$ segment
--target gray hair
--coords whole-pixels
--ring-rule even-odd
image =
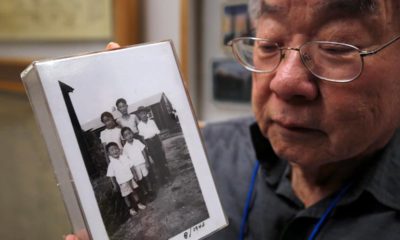
[[[248,10],[250,17],[252,21],[256,21],[261,15],[263,4],[263,0],[248,0]],[[358,4],[357,4],[361,11],[366,12],[372,12],[376,10],[378,6],[376,0],[357,0]],[[331,0],[331,1],[340,3],[346,1],[340,0]],[[391,0],[396,4],[397,0]]]
[[[259,17],[261,17],[263,9],[264,0],[248,0],[248,10],[251,21],[254,26]],[[377,0],[354,0],[356,1],[353,7],[356,6],[360,9],[360,12],[368,14],[373,13],[377,11],[379,7],[379,4]],[[400,30],[400,15],[396,13],[400,10],[400,1],[398,0],[385,0],[387,1],[391,1],[393,10],[394,20],[397,24],[394,26],[397,26]],[[328,0],[331,1],[335,2],[338,4],[343,3],[347,0]]]

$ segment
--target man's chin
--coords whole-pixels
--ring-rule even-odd
[[[282,142],[275,144],[272,140],[271,143],[272,147],[275,153],[279,158],[287,161],[291,164],[293,164],[305,167],[309,166],[313,167],[317,166],[321,164],[321,155],[317,148],[311,148],[305,145],[298,144],[298,145],[292,143],[282,144]]]

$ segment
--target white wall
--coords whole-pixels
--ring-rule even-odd
[[[144,42],[153,41],[158,41],[170,39],[172,40],[179,56],[180,52],[180,0],[145,0],[144,3]]]
[[[181,2],[180,0],[146,0],[144,7],[144,41],[146,42],[159,41],[169,39],[173,41],[178,58],[181,56],[181,40],[180,36],[181,26],[180,12]],[[197,59],[198,58],[196,49],[198,40],[196,36],[198,30],[194,28],[198,9],[196,9],[196,0],[189,0],[189,4],[188,23],[189,27],[188,32],[188,72],[189,92],[196,115],[201,118],[199,108],[201,104],[200,101],[198,88],[199,88],[198,78]]]

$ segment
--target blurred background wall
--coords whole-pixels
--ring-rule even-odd
[[[66,33],[67,37],[52,37],[50,31],[44,27],[62,19],[61,14],[70,14],[69,17],[78,15],[74,10],[78,11],[80,7],[87,7],[80,13],[93,19],[100,16],[95,15],[97,0],[39,0],[35,1],[13,0],[2,0],[0,4],[0,87],[0,157],[1,161],[0,174],[0,185],[2,192],[0,199],[0,239],[61,239],[63,235],[71,231],[66,212],[52,172],[45,145],[35,122],[33,114],[18,75],[31,61],[79,54],[103,50],[108,42],[115,41],[124,46],[145,42],[172,39],[178,55],[183,76],[190,94],[197,117],[205,121],[218,121],[251,114],[249,97],[250,77],[241,67],[235,64],[229,48],[223,45],[230,39],[248,32],[248,17],[244,15],[246,0],[103,0],[110,15],[104,15],[110,23],[110,33],[108,37],[68,37],[70,31],[58,28],[57,32]],[[33,27],[33,21],[42,24],[42,29],[36,30],[30,27],[26,32],[26,37],[16,30],[20,24]],[[76,23],[77,19],[71,19],[65,25]],[[70,8],[71,12],[63,11]],[[50,33],[50,38],[45,34]]]

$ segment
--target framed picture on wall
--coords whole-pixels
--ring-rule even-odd
[[[142,1],[138,0],[72,0],[68,1],[60,0],[38,0],[34,1],[18,0],[2,0],[0,4],[0,19],[2,23],[0,27],[0,41],[97,41],[104,40],[108,41],[112,40],[122,45],[131,45],[140,42],[140,29],[141,15],[140,13]]]
[[[67,1],[61,0],[54,0],[50,1],[44,0],[31,1],[17,0],[1,0],[1,6],[0,17],[2,24],[0,27],[0,40],[10,40],[14,41],[27,40],[44,40],[48,41],[59,40],[93,40],[112,39],[113,9],[112,0],[71,0]]]
[[[221,39],[221,45],[224,46],[231,40],[237,37],[250,36],[251,34],[251,27],[250,18],[248,12],[247,1],[233,0],[235,1],[228,1],[223,4],[222,9],[222,24],[221,30],[222,28]]]
[[[251,77],[251,73],[243,67],[233,59],[228,58],[226,59],[222,59],[214,60],[212,64],[213,97],[215,101],[229,102],[240,103],[250,103],[251,97],[251,88],[252,84]]]
[[[29,47],[32,42],[44,41],[65,44],[72,44],[76,41],[96,42],[105,40],[118,42],[122,46],[136,44],[140,42],[140,12],[142,1],[138,0],[83,0],[64,1],[56,0],[52,1],[42,0],[34,1],[12,0],[5,0],[0,2],[0,19],[4,20],[0,28],[0,40],[5,45],[16,42],[23,42]],[[15,92],[24,92],[24,88],[20,79],[19,73],[29,65],[36,56],[31,56],[11,58],[9,56],[0,58],[0,90]],[[59,8],[64,8],[60,11],[55,11]],[[42,15],[41,12],[49,10]],[[79,19],[71,19],[76,16]]]

